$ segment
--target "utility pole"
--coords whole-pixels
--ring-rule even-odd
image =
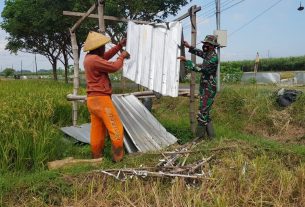
[[[35,63],[36,75],[37,77],[37,66],[36,53],[35,55]]]
[[[217,50],[218,61],[217,72],[217,91],[220,91],[220,47],[218,47]],[[215,0],[216,2],[216,22],[217,30],[220,30],[220,0]]]

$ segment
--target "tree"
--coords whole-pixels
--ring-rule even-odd
[[[76,20],[75,18],[63,16],[61,12],[65,10],[72,11],[77,11],[84,12],[97,0],[68,0],[64,1],[60,0],[6,0],[4,9],[2,13],[3,21],[0,26],[9,34],[8,41],[6,48],[13,53],[20,51],[44,55],[48,59],[52,66],[54,79],[57,80],[57,73],[56,71],[58,59],[64,64],[66,81],[67,83],[68,65],[69,58],[72,58],[72,51],[69,31],[69,27],[72,27]],[[179,11],[180,7],[185,5],[189,2],[186,0],[157,0],[153,1],[143,0],[106,0],[105,13],[107,15],[150,21],[161,21],[170,15],[175,15]],[[118,22],[106,21],[106,31],[114,43],[119,41],[125,35],[127,24]],[[80,49],[89,31],[98,29],[96,20],[88,19],[81,26],[77,31],[78,45]]]
[[[64,1],[58,0],[6,0],[4,9],[2,13],[3,21],[0,26],[10,35],[8,39],[7,49],[13,53],[20,51],[40,54],[46,57],[52,65],[54,79],[57,80],[57,73],[56,69],[58,60],[64,64],[65,68],[65,79],[67,83],[68,60],[73,57],[71,56],[72,51],[69,30],[68,30],[75,20],[74,18],[63,16],[62,13],[65,10],[75,10],[82,5],[91,4],[87,1],[79,0],[68,0]],[[83,29],[87,27],[92,27],[92,21],[87,21],[81,29],[77,33],[79,39],[78,43],[80,48],[88,32],[88,29]]]
[[[105,9],[105,14],[107,15],[128,18],[126,19],[141,20],[151,22],[161,22],[165,19],[170,15],[176,15],[182,6],[185,6],[189,2],[186,0],[156,0],[152,1],[148,0],[106,0]],[[117,42],[124,36],[126,36],[127,23],[120,23],[112,21],[106,21],[106,33],[111,37],[113,42]]]
[[[7,77],[11,76],[15,74],[15,70],[11,68],[7,68],[3,70],[2,73],[5,77]]]

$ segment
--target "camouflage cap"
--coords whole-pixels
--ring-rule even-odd
[[[217,36],[213,35],[207,35],[204,40],[204,41],[201,42],[204,43],[209,43],[215,46],[219,46],[219,44],[217,42]]]

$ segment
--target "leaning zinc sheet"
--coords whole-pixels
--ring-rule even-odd
[[[138,151],[142,152],[153,151],[159,150],[173,144],[177,141],[176,137],[166,131],[166,130],[155,118],[135,96],[131,95],[126,96],[122,95],[113,95],[112,99],[117,109],[125,129],[131,141]]]
[[[128,153],[139,152],[155,151],[165,148],[170,145],[176,143],[177,138],[168,132],[134,95],[112,95],[112,99],[117,110],[119,114],[121,120],[124,126],[124,145]],[[64,133],[82,142],[86,143],[90,143],[90,124],[84,124],[80,126],[74,126],[60,128]]]
[[[180,54],[182,27],[180,22],[160,23],[149,25],[138,25],[132,22],[128,22],[128,33],[126,49],[130,54],[130,59],[125,61],[123,71],[123,76],[145,87],[162,94],[162,95],[176,97],[178,96],[179,81],[180,63],[177,59]]]

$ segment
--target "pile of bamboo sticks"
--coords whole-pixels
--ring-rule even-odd
[[[210,175],[210,171],[209,162],[214,156],[214,155],[206,158],[204,157],[201,159],[189,164],[186,164],[189,154],[193,152],[192,149],[199,143],[196,140],[172,151],[160,153],[164,156],[163,157],[156,166],[152,167],[130,168],[117,169],[95,170],[94,172],[102,173],[106,175],[114,178],[120,181],[125,181],[134,177],[138,177],[145,178],[149,177],[174,178],[178,177],[181,178],[185,178],[194,180],[201,179],[209,179]]]

